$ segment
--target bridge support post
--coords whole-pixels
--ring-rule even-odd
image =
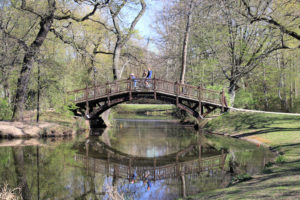
[[[202,90],[203,92],[202,84],[200,84],[198,88],[198,94],[199,106],[198,104],[199,108],[199,111],[201,116],[203,116],[204,110],[202,102]]]
[[[185,174],[183,170],[180,175],[182,183],[182,194],[185,199],[186,196],[186,187],[185,178]]]
[[[89,112],[89,108],[88,95],[88,90],[86,85],[85,91],[85,95],[86,107],[85,114],[88,118]]]

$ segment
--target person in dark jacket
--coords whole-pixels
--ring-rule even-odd
[[[147,76],[146,79],[148,80],[152,78],[152,72],[151,68],[148,68]],[[149,87],[149,84],[147,80],[146,83],[146,87]]]

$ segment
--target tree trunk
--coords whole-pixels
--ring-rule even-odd
[[[266,80],[265,71],[265,67],[263,70],[263,83],[264,97],[265,97],[264,100],[265,101],[264,104],[264,109],[267,110],[269,109],[268,95],[267,97],[268,93],[268,90]]]
[[[120,60],[120,55],[122,46],[120,45],[118,41],[117,41],[114,49],[113,60],[112,71],[113,69],[113,76],[114,80],[119,80],[121,78],[120,75],[120,70],[118,69]]]
[[[47,36],[48,33],[52,25],[54,16],[55,8],[55,0],[50,0],[48,1],[49,7],[49,13],[41,19],[39,32],[38,33],[35,39],[31,44],[26,51],[24,56],[23,63],[18,80],[16,92],[15,101],[13,112],[13,117],[12,119],[16,121],[23,120],[23,114],[27,89],[34,61],[34,57],[35,57]]]
[[[234,80],[230,80],[229,90],[228,91],[230,98],[230,105],[233,106],[234,106],[235,96],[236,85],[236,81]]]
[[[7,77],[6,77],[3,82],[4,97],[4,98],[8,100],[9,104],[10,102],[10,97],[9,86],[8,82]]]
[[[187,52],[190,29],[190,25],[192,18],[193,0],[190,1],[189,9],[187,15],[187,20],[186,27],[184,35],[183,47],[182,54],[182,58],[181,71],[180,80],[181,84],[184,84],[184,80],[185,76],[186,68]]]
[[[36,120],[37,124],[39,122],[40,110],[40,66],[38,66],[38,74],[37,85],[38,83],[37,90],[37,111]]]
[[[288,107],[287,109],[286,96],[284,85],[284,72],[283,74],[284,66],[284,60],[283,55],[280,59],[277,52],[277,65],[279,72],[278,90],[278,95],[280,102],[280,110],[284,112],[287,111]],[[283,92],[283,96],[282,94]]]

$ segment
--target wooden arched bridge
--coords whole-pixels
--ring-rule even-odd
[[[72,111],[78,116],[84,116],[88,119],[95,119],[106,110],[118,104],[125,102],[142,98],[149,98],[162,101],[175,105],[180,109],[184,110],[198,119],[203,119],[208,114],[214,110],[219,108],[222,112],[226,112],[228,109],[225,96],[224,91],[217,91],[204,88],[200,86],[198,87],[190,85],[153,78],[154,79],[136,79],[122,80],[111,82],[101,85],[83,88],[68,93],[73,96],[75,105],[78,107]]]

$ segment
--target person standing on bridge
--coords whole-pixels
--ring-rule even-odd
[[[146,79],[148,80],[152,78],[152,71],[150,67],[149,66],[147,75]],[[149,84],[147,80],[146,82],[146,86],[149,87]]]
[[[134,84],[134,88],[136,88],[136,79],[133,72],[132,74],[131,72],[130,77],[130,79],[132,79]]]

